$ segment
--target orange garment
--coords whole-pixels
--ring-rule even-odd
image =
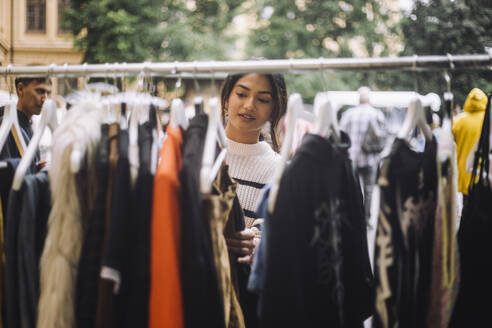
[[[160,152],[160,161],[158,165],[154,182],[154,188],[151,230],[151,280],[149,314],[149,328],[184,327],[183,318],[182,296],[179,267],[180,241],[180,227],[181,221],[179,204],[179,191],[180,187],[178,174],[181,167],[181,155],[182,133],[180,129],[168,126],[166,130],[167,136]]]

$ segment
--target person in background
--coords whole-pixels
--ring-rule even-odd
[[[44,103],[51,93],[51,83],[49,79],[44,77],[36,78],[24,77],[15,79],[15,85],[18,98],[17,108],[18,120],[26,146],[33,136],[32,123],[31,116],[40,114]],[[19,136],[10,132],[5,144],[0,152],[0,159],[15,158],[20,158],[21,156]],[[36,170],[42,169],[46,163],[40,161],[39,150],[35,156],[34,163]],[[3,118],[3,108],[0,112],[0,122]]]
[[[344,113],[340,121],[340,128],[349,135],[351,142],[351,146],[349,150],[350,157],[354,168],[360,179],[363,188],[365,212],[366,219],[369,224],[370,216],[370,208],[372,192],[376,180],[377,166],[379,160],[379,156],[384,147],[386,135],[384,114],[379,110],[370,105],[370,89],[367,87],[362,87],[358,90],[360,98],[358,106],[350,108]]]
[[[458,176],[458,191],[463,194],[464,202],[466,202],[466,197],[468,194],[468,189],[471,178],[471,172],[467,172],[466,165],[467,159],[471,151],[479,139],[481,132],[485,111],[487,104],[487,95],[481,90],[477,88],[473,88],[468,95],[463,106],[463,112],[455,117],[453,121],[453,125],[452,129],[457,148]]]

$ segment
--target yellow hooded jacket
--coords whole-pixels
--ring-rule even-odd
[[[483,91],[477,88],[471,90],[466,99],[463,108],[464,112],[458,115],[453,122],[453,131],[454,137],[457,147],[458,175],[458,191],[466,195],[468,194],[468,188],[471,178],[471,172],[466,172],[466,162],[470,152],[479,139],[481,132],[485,111],[487,104],[487,96]]]

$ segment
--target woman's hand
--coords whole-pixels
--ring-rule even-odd
[[[253,258],[254,251],[257,244],[258,244],[259,238],[255,238],[257,234],[251,229],[245,229],[245,230],[234,233],[233,237],[226,239],[227,244],[230,252],[242,257],[238,257],[238,263],[251,263]]]

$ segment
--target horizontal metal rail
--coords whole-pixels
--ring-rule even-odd
[[[80,76],[111,77],[115,75],[134,76],[141,74],[153,76],[164,76],[193,75],[198,77],[201,73],[213,76],[217,73],[245,73],[250,72],[267,73],[274,73],[310,70],[412,70],[420,71],[425,70],[446,70],[477,69],[492,69],[492,54],[448,55],[441,56],[420,56],[365,58],[329,58],[307,59],[257,60],[227,61],[162,62],[89,64],[71,65],[19,66],[8,65],[0,67],[0,76],[44,76],[59,77]]]

